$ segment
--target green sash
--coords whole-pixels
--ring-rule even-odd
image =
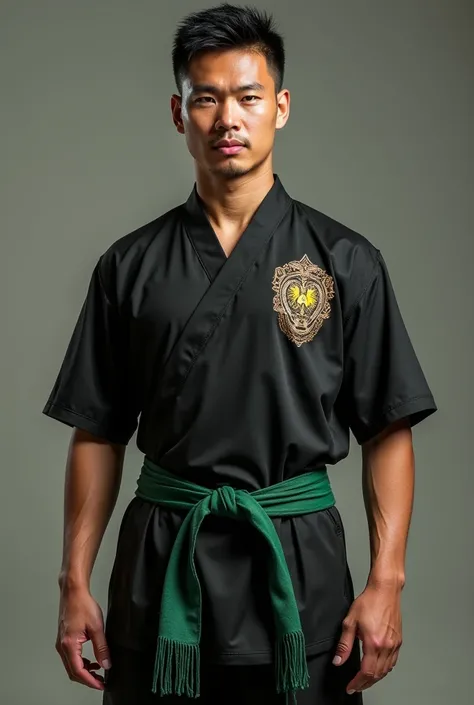
[[[326,468],[314,470],[271,486],[251,492],[227,486],[210,489],[191,482],[161,468],[145,457],[135,494],[143,499],[171,509],[187,511],[173,546],[166,572],[161,605],[158,640],[152,689],[156,694],[158,681],[161,695],[172,694],[199,697],[200,690],[201,590],[194,562],[197,535],[204,518],[210,514],[250,522],[267,541],[268,588],[274,616],[276,685],[277,692],[293,693],[309,686],[304,637],[292,583],[280,540],[270,517],[295,516],[322,510],[334,505],[335,501]]]

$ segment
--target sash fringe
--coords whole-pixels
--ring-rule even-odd
[[[156,693],[159,685],[160,695],[184,695],[189,698],[196,698],[200,696],[200,652],[199,645],[180,643],[161,636],[158,639],[154,670],[152,692]]]
[[[276,681],[278,693],[284,692],[294,694],[294,690],[306,689],[309,685],[309,675],[307,666],[304,635],[302,631],[299,631],[284,635],[277,643],[276,650]]]

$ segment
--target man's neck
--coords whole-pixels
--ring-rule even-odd
[[[246,228],[253,215],[274,184],[273,170],[270,165],[264,171],[234,179],[217,178],[213,175],[197,173],[196,180],[198,194],[204,203],[209,220],[225,252],[229,255],[240,236]]]

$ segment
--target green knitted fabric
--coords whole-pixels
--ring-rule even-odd
[[[290,574],[279,538],[270,517],[296,516],[321,510],[333,506],[335,502],[326,468],[314,470],[263,489],[250,492],[223,485],[213,490],[188,481],[161,468],[145,456],[135,495],[141,498],[167,508],[187,511],[172,549],[165,576],[161,606],[158,639],[152,690],[157,693],[158,681],[161,695],[173,694],[199,698],[200,687],[201,590],[194,561],[197,536],[202,522],[208,514],[250,522],[267,541],[268,590],[274,616],[275,638],[275,664],[276,692],[289,694],[309,686],[304,637]]]

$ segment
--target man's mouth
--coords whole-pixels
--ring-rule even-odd
[[[216,148],[218,151],[224,154],[229,155],[233,155],[238,153],[245,148],[244,147],[243,145],[234,145],[232,146],[220,146]]]

